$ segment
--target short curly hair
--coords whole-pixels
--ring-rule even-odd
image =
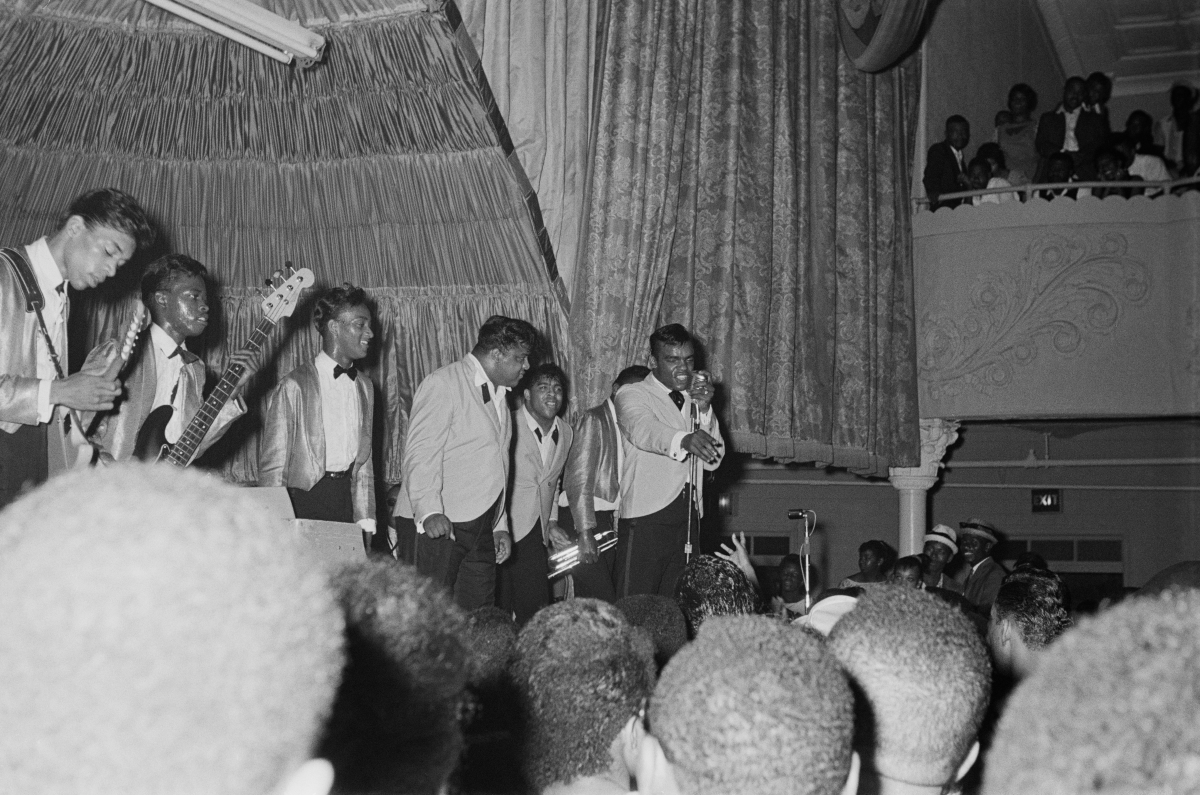
[[[253,795],[273,791],[309,754],[330,706],[342,669],[343,620],[323,571],[305,557],[286,531],[242,490],[194,470],[128,463],[67,474],[32,492],[0,513],[0,727],[0,791],[45,793],[118,792],[131,795],[182,791]]]
[[[688,632],[686,620],[676,601],[672,597],[656,594],[632,594],[618,600],[615,604],[632,624],[643,628],[648,632],[654,644],[656,662],[660,670],[670,659],[688,640]]]
[[[709,555],[700,555],[690,562],[680,575],[675,588],[675,597],[687,621],[691,636],[695,637],[704,621],[713,616],[728,615],[753,614],[758,611],[760,600],[756,589],[743,572],[732,562]]]
[[[1192,793],[1200,776],[1196,763],[1200,748],[1200,694],[1195,675],[1200,668],[1200,591],[1188,589],[1129,599],[1068,631],[1044,652],[1036,669],[1013,694],[1000,721],[985,770],[983,791],[989,795],[1056,793]]]
[[[1066,631],[1072,624],[1071,616],[1066,607],[1066,596],[1064,584],[1057,574],[1030,567],[1026,567],[1015,570],[1005,577],[993,605],[994,616],[1000,620],[1010,620],[1020,633],[1023,641],[1031,649],[1042,649]]]
[[[724,616],[706,620],[696,640],[679,651],[663,671],[649,708],[650,732],[659,740],[682,795],[729,795],[752,792],[761,795],[826,795],[841,791],[852,763],[853,705],[851,690],[838,664],[820,642],[771,618],[755,616]]]
[[[856,693],[856,745],[865,766],[886,777],[911,784],[931,786],[948,784],[974,743],[989,702],[992,670],[987,650],[972,622],[960,611],[928,592],[888,585],[864,591],[855,608],[839,620],[830,633],[828,646],[848,674]]]
[[[341,569],[332,579],[346,616],[347,666],[318,752],[336,768],[334,793],[388,793],[432,795],[441,789],[455,766],[464,743],[458,720],[470,669],[469,653],[463,639],[467,620],[441,587],[411,567],[386,560],[361,562]]]
[[[527,779],[536,791],[606,771],[611,763],[609,748],[628,720],[635,715],[654,689],[655,673],[652,644],[646,632],[631,625],[613,605],[596,599],[580,598],[557,603],[538,611],[519,634],[513,674],[521,700],[523,731],[522,766]]]

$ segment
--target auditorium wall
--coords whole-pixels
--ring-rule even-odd
[[[1029,83],[1039,94],[1039,112],[1053,109],[1060,98],[1065,78],[1033,0],[943,0],[937,7],[925,41],[927,101],[926,130],[929,144],[943,139],[945,118],[956,113],[965,116],[971,124],[971,153],[981,143],[992,140],[995,113],[1006,106],[1008,89],[1017,82]]]
[[[1125,585],[1138,587],[1161,569],[1183,559],[1200,559],[1200,467],[1194,465],[978,468],[955,467],[955,462],[1020,461],[1031,455],[1054,460],[1163,459],[1200,459],[1200,423],[1184,420],[1111,424],[1060,423],[1020,426],[981,423],[964,425],[960,439],[947,456],[948,468],[929,498],[929,522],[951,524],[975,516],[994,522],[1008,537],[1042,539],[1105,538],[1122,540]],[[734,515],[717,514],[713,520],[725,533],[784,534],[800,528],[786,518],[788,508],[815,509],[818,519],[812,554],[823,587],[857,571],[857,547],[870,538],[880,538],[895,546],[898,538],[898,492],[886,481],[869,481],[808,466],[783,467],[731,460],[726,464],[731,470],[724,492],[732,497]],[[1032,513],[1029,485],[1061,488],[1061,513]],[[1080,572],[1090,569],[1087,562],[1058,567]]]

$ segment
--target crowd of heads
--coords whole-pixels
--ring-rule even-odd
[[[1200,699],[1192,680],[1200,659],[1200,592],[1172,583],[1073,625],[1065,583],[1030,554],[1003,581],[985,633],[960,606],[919,587],[927,564],[920,555],[891,561],[888,545],[867,542],[860,550],[863,571],[887,570],[882,581],[818,601],[807,621],[793,622],[771,615],[752,578],[733,561],[697,554],[680,579],[674,596],[628,596],[616,604],[573,598],[544,607],[519,631],[510,614],[490,606],[465,615],[440,586],[387,557],[328,571],[246,492],[194,471],[131,463],[67,475],[27,495],[0,514],[0,726],[0,791],[33,792],[391,793],[648,792],[688,794],[943,791],[973,770],[982,793],[1181,792],[1193,787],[1200,736],[1194,718]],[[988,538],[987,524],[971,519],[957,535],[960,550]],[[997,702],[993,684],[1006,676],[1018,683]],[[814,617],[836,600],[827,623]]]

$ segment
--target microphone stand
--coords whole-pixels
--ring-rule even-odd
[[[690,562],[693,547],[692,542],[692,522],[693,512],[696,511],[696,519],[697,537],[699,532],[699,516],[698,507],[696,503],[698,491],[697,489],[699,464],[698,456],[692,452],[689,456],[689,469],[688,484],[691,488],[688,496],[687,535],[685,546],[685,565]],[[699,429],[699,412],[693,400],[689,405],[691,432],[696,433]]]

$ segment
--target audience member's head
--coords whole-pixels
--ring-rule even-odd
[[[945,140],[955,149],[964,152],[970,140],[970,125],[966,118],[956,114],[947,118],[945,125]]]
[[[646,632],[631,625],[616,607],[596,599],[574,599],[551,605],[537,612],[520,634],[513,674],[522,700],[524,736],[523,765],[528,782],[539,792],[553,785],[567,785],[593,776],[609,776],[627,787],[636,767],[642,739],[644,709],[654,687],[656,671],[651,642]]]
[[[673,598],[657,594],[633,594],[620,599],[614,604],[626,617],[630,623],[645,630],[649,635],[654,645],[656,665],[661,669],[670,659],[688,640],[687,622],[678,604]]]
[[[1025,551],[1018,555],[1013,564],[1014,570],[1023,567],[1030,567],[1039,569],[1049,571],[1049,566],[1044,557],[1037,552],[1029,551]]]
[[[803,564],[799,555],[795,553],[789,553],[781,558],[779,565],[779,575],[780,595],[787,603],[794,603],[804,596],[805,590],[804,583]]]
[[[1037,92],[1030,86],[1024,83],[1018,83],[1011,87],[1008,95],[1007,106],[1013,118],[1014,122],[1027,120],[1036,109],[1038,100]]]
[[[1005,155],[999,144],[990,141],[980,145],[977,151],[977,157],[985,159],[989,163],[993,175],[1002,176],[1008,172]]]
[[[1066,604],[1065,588],[1060,578],[1055,573],[1031,567],[1016,569],[1003,582],[992,607],[988,633],[988,641],[997,668],[1016,678],[1023,678],[1032,671],[1038,654],[1071,626],[1071,617]]]
[[[889,572],[895,561],[895,552],[889,545],[879,539],[871,539],[860,545],[858,552],[858,563],[861,573],[875,575],[885,575]]]
[[[691,636],[695,636],[704,621],[714,616],[752,614],[758,610],[759,598],[756,589],[743,572],[732,562],[708,555],[698,555],[689,563],[679,577],[675,589],[675,598],[687,621]]]
[[[893,782],[914,786],[942,788],[966,775],[978,752],[976,737],[989,700],[992,671],[986,649],[973,625],[962,613],[928,593],[902,588],[888,588],[864,593],[855,609],[838,621],[829,638],[829,647],[846,671],[856,692],[856,749],[863,761],[863,776],[878,779],[881,792],[897,786]]]
[[[1065,82],[1063,91],[1062,104],[1063,109],[1068,112],[1073,112],[1081,106],[1086,98],[1086,82],[1084,78],[1077,76],[1072,76]]]
[[[1109,100],[1112,90],[1112,80],[1102,72],[1097,71],[1089,74],[1086,80],[1086,103],[1094,110],[1104,105]]]
[[[973,567],[991,555],[992,549],[998,541],[998,532],[994,525],[982,519],[973,518],[959,523],[958,542],[963,558],[968,565]]]
[[[940,524],[933,527],[931,531],[924,536],[924,546],[923,553],[926,559],[925,569],[926,577],[935,579],[941,575],[945,567],[958,551],[957,538],[957,532],[946,524]]]
[[[706,623],[695,641],[679,651],[664,670],[650,705],[650,729],[671,769],[680,795],[733,795],[740,792],[760,795],[853,793],[857,786],[857,761],[852,762],[853,699],[841,669],[817,639],[766,617],[716,617]]]
[[[924,566],[921,556],[911,555],[899,559],[894,565],[888,580],[895,584],[914,589],[919,589],[924,573]]]
[[[1099,180],[1108,182],[1129,180],[1129,175],[1124,154],[1115,147],[1110,146],[1102,149],[1095,155],[1094,164]]]
[[[1047,183],[1061,183],[1072,182],[1074,175],[1074,162],[1070,154],[1066,152],[1056,152],[1047,159],[1045,176],[1042,182]]]
[[[319,750],[335,766],[335,793],[369,793],[384,792],[434,795],[445,785],[463,746],[458,720],[470,668],[469,654],[464,644],[465,618],[437,584],[408,567],[390,561],[366,562],[342,569],[333,579],[346,617],[347,665]]]
[[[504,679],[516,652],[517,628],[512,613],[494,605],[476,608],[468,614],[465,638],[471,653],[470,686],[475,687],[489,687]]]
[[[971,189],[976,190],[980,190],[986,188],[988,183],[991,178],[991,164],[987,159],[977,156],[970,160],[967,166],[966,173],[967,182]]]
[[[1200,775],[1200,720],[1200,691],[1195,682],[1200,666],[1200,590],[1178,590],[1152,598],[1132,598],[1065,633],[1046,650],[1036,670],[1013,693],[1002,716],[986,764],[983,791],[989,795],[1068,795],[1072,793],[1182,793],[1195,791]]]
[[[15,793],[137,793],[192,792],[256,795],[271,792],[324,793],[330,785],[333,771],[326,761],[308,759],[332,701],[342,667],[342,617],[322,572],[306,559],[282,528],[244,492],[193,470],[126,464],[68,474],[23,497],[0,515],[0,727],[0,791]]]
[[[1135,152],[1141,152],[1153,146],[1154,124],[1153,120],[1149,113],[1139,109],[1130,113],[1126,120],[1124,136],[1129,140]]]

